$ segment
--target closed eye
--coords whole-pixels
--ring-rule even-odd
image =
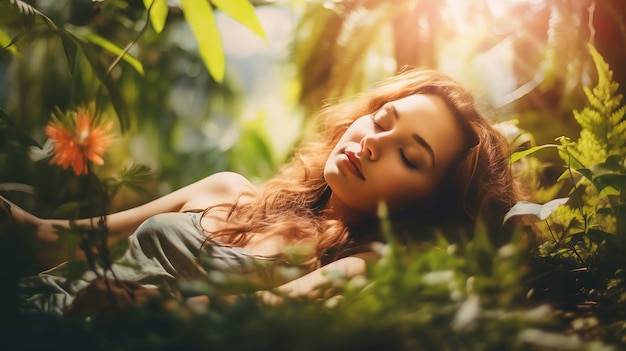
[[[385,131],[385,130],[376,120],[374,114],[373,114],[369,116],[374,126],[377,131]]]
[[[399,153],[402,160],[405,165],[410,169],[417,169],[417,166],[408,159],[404,153],[402,149],[399,149]]]

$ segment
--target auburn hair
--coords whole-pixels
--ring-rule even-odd
[[[508,144],[503,136],[495,130],[477,108],[473,95],[461,85],[443,73],[431,70],[405,69],[396,75],[382,82],[369,91],[347,101],[324,106],[317,117],[317,130],[309,140],[302,143],[295,150],[290,160],[277,171],[276,175],[261,186],[254,201],[232,205],[225,227],[211,234],[232,245],[244,245],[252,235],[281,236],[287,244],[309,244],[314,248],[304,263],[308,268],[315,268],[336,259],[364,249],[367,242],[365,228],[369,228],[378,221],[375,217],[358,228],[349,228],[340,221],[328,218],[325,214],[325,207],[331,192],[324,178],[324,166],[332,150],[347,128],[358,118],[373,113],[386,103],[416,94],[436,95],[443,99],[464,131],[467,144],[465,150],[450,167],[432,196],[429,207],[405,211],[405,218],[433,225],[456,224],[462,225],[472,223],[480,218],[492,229],[498,229],[504,215],[517,200],[509,160]]]

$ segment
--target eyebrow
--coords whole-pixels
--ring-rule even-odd
[[[434,152],[430,144],[423,138],[418,134],[414,133],[411,135],[414,140],[423,147],[424,147],[430,156],[432,164],[432,168],[434,168],[435,164],[435,157]],[[396,120],[400,117],[398,112],[393,104],[388,105],[393,115]]]

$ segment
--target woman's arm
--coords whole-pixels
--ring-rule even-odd
[[[119,281],[98,279],[93,281],[86,287],[80,290],[72,304],[65,313],[66,316],[76,316],[81,318],[98,316],[102,317],[115,316],[111,313],[111,297],[115,298],[122,303],[143,304],[150,298],[160,297],[160,293],[154,288],[146,288],[133,281]],[[284,296],[294,297],[305,296],[315,296],[316,291],[320,286],[329,283],[328,272],[339,272],[349,278],[366,273],[367,262],[378,259],[378,255],[374,253],[364,253],[340,259],[270,291],[266,290],[258,291],[257,295],[267,304],[279,304]],[[210,306],[210,299],[205,294],[188,298],[184,302],[203,306]],[[177,303],[169,306],[175,308],[181,307]],[[237,296],[229,296],[234,300]],[[117,313],[121,311],[113,310]]]
[[[304,296],[314,296],[318,288],[330,281],[326,274],[333,272],[337,272],[350,279],[355,276],[365,274],[368,261],[372,262],[380,258],[377,254],[372,252],[368,252],[343,258],[328,264],[301,277],[284,284],[272,290],[265,290],[257,292],[264,302],[271,304],[281,303],[281,296],[297,297]]]
[[[107,226],[111,232],[124,236],[132,234],[140,224],[148,218],[160,213],[193,210],[202,210],[210,206],[222,203],[232,203],[237,200],[241,193],[254,191],[253,187],[248,180],[238,174],[230,172],[220,172],[207,177],[164,196],[137,207],[111,214],[106,216]],[[57,240],[54,227],[56,225],[68,228],[70,220],[54,219],[42,219],[31,214],[5,199],[0,199],[10,206],[11,215],[20,223],[31,223],[37,226],[37,237],[43,241],[53,242]],[[78,225],[88,226],[92,223],[97,224],[99,218],[84,218],[76,221]]]

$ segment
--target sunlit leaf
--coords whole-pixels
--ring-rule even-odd
[[[191,28],[198,42],[200,54],[214,80],[222,83],[225,69],[225,61],[221,37],[216,23],[212,7],[206,0],[181,0],[181,3],[184,16]]]
[[[17,56],[22,56],[21,55],[17,50],[14,44],[16,40],[11,38],[9,35],[4,32],[4,31],[0,30],[0,49],[2,50],[6,50],[13,54]]]
[[[122,56],[122,59],[131,65],[136,71],[142,75],[144,75],[144,71],[142,63],[123,49],[106,39],[92,32],[91,32],[84,35],[84,38],[94,44],[118,56]]]
[[[523,151],[515,152],[511,155],[510,159],[510,163],[514,163],[521,159],[522,158],[532,154],[543,149],[559,147],[559,145],[553,144],[545,144],[543,145],[539,145]]]
[[[151,24],[156,33],[161,33],[165,25],[168,16],[169,8],[166,0],[143,0],[143,3],[146,9],[149,9],[150,13],[150,18]]]
[[[560,206],[566,203],[570,199],[566,197],[567,198],[558,198],[550,201],[544,204],[543,205],[525,201],[520,201],[515,204],[507,213],[504,218],[503,223],[507,221],[511,217],[519,215],[533,215],[537,217],[542,220],[546,218]]]
[[[248,28],[263,39],[267,39],[265,32],[259,21],[259,20],[254,11],[254,7],[249,0],[210,0],[217,8]]]

